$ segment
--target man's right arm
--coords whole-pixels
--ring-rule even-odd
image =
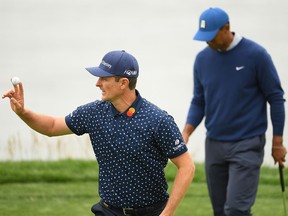
[[[49,136],[58,136],[62,135],[71,134],[73,133],[68,127],[65,122],[65,118],[58,118],[46,115],[36,113],[32,111],[25,108],[24,105],[24,92],[22,83],[20,81],[19,85],[14,85],[14,89],[12,89],[4,94],[3,93],[2,99],[7,98],[11,99],[10,100],[10,105],[12,110],[30,127],[34,130],[42,134]]]
[[[68,128],[65,121],[65,118],[61,117],[58,118],[42,114],[36,113],[30,110],[24,110],[24,112],[18,115],[29,127],[36,131],[40,133],[51,137],[52,136],[58,136],[63,135],[70,134],[74,133]]]

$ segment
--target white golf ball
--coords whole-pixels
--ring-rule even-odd
[[[12,77],[11,80],[12,84],[14,85],[18,85],[20,82],[20,78],[15,76],[16,77]]]

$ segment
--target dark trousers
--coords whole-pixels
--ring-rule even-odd
[[[128,209],[126,211],[120,208],[114,207],[107,204],[102,200],[100,202],[92,206],[91,210],[95,215],[96,216],[124,216],[122,215],[131,216],[159,216],[165,207],[166,206],[166,202],[163,202],[152,205],[144,208]]]
[[[220,142],[209,139],[206,139],[205,164],[208,189],[214,213],[214,216],[252,216],[251,208],[255,201],[259,180],[260,172],[260,168],[263,161],[265,141],[265,136],[263,135],[236,142]]]

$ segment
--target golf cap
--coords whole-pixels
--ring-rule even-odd
[[[229,18],[227,13],[221,9],[219,8],[209,8],[202,13],[199,20],[199,28],[196,34],[193,39],[195,40],[204,41],[209,41],[213,40],[216,35],[221,27],[222,27],[229,22]]]
[[[123,50],[119,51],[112,51],[107,53],[103,58],[99,66],[97,67],[92,67],[84,68],[93,75],[97,77],[101,77],[118,76],[130,78],[131,77],[137,78],[139,73],[139,67],[136,58],[131,55]]]

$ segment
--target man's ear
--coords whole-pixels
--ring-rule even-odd
[[[120,87],[121,89],[125,89],[129,84],[129,79],[127,78],[122,78],[118,81],[120,82]]]

